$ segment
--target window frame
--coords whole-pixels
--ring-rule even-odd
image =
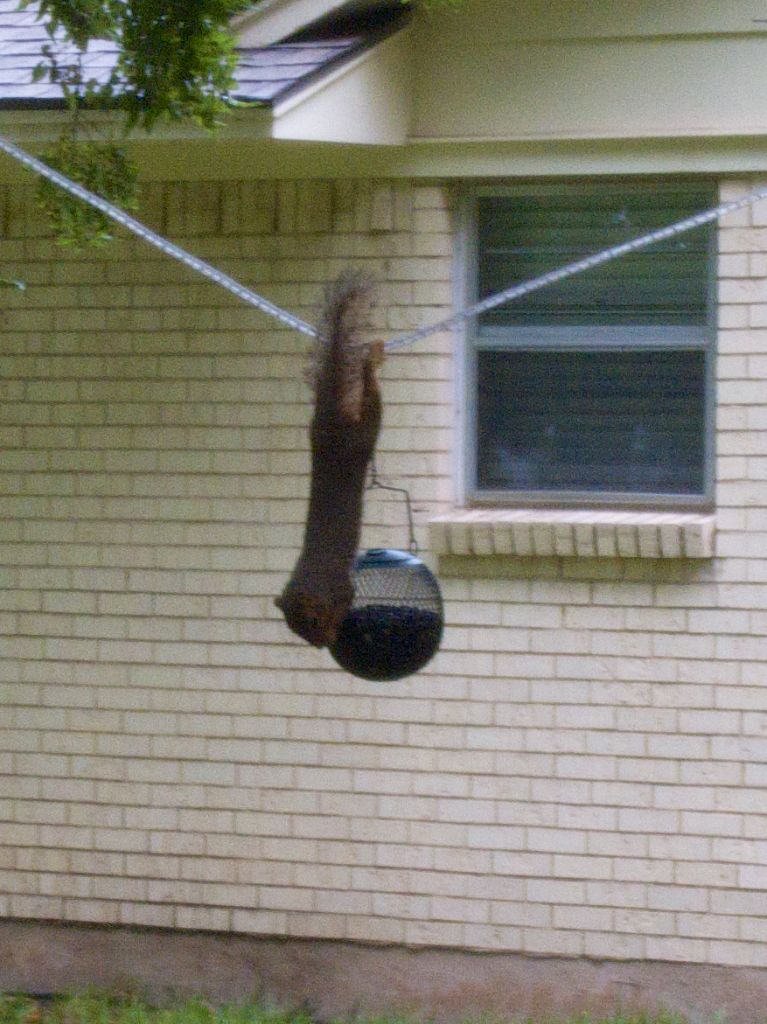
[[[653,337],[654,327],[607,328],[613,337],[622,333],[627,340],[586,346],[578,343],[579,328],[534,327],[486,328],[480,339],[478,318],[467,320],[463,338],[463,355],[457,381],[459,408],[463,411],[462,450],[457,483],[465,505],[542,507],[540,506],[659,509],[702,511],[713,509],[715,498],[716,329],[718,226],[714,221],[709,234],[706,323],[702,329],[680,325],[664,330],[665,338]],[[699,494],[550,490],[489,490],[478,487],[477,445],[478,425],[478,354],[482,349],[499,350],[506,349],[538,351],[596,351],[607,348],[631,351],[646,348],[697,348],[705,354],[704,386],[703,491]],[[559,181],[529,181],[500,184],[477,184],[464,190],[460,207],[456,281],[460,308],[477,301],[479,269],[478,202],[480,198],[529,195],[541,196],[559,194],[565,189],[572,191],[600,188],[623,193],[633,190],[689,187],[693,190],[710,186],[713,206],[718,192],[718,181],[709,176],[697,178],[666,176],[662,178],[603,179],[566,179]],[[552,343],[557,333],[563,335],[558,343]],[[632,332],[644,335],[629,341]]]

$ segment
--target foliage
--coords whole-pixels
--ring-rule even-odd
[[[63,136],[54,147],[41,154],[44,161],[78,183],[124,209],[135,209],[137,205],[137,175],[135,167],[129,160],[123,148],[110,142],[77,141],[68,136]],[[112,240],[111,221],[104,213],[64,191],[46,179],[41,179],[38,186],[38,202],[48,216],[56,238],[61,244],[81,248],[87,244],[100,245]]]
[[[117,47],[117,62],[113,73],[105,82],[81,77],[70,83],[79,105],[117,108],[125,112],[129,129],[139,125],[149,131],[158,120],[190,117],[207,128],[213,128],[226,110],[225,96],[232,83],[235,64],[234,41],[227,30],[229,19],[247,5],[245,0],[116,0],[38,0],[39,11],[51,39],[65,37],[83,54],[92,40],[106,40]],[[39,68],[53,81],[62,82],[50,45]],[[23,8],[33,0],[22,0]]]
[[[39,1019],[39,1011],[34,1001],[25,996],[19,995],[7,995],[0,993],[0,1024],[36,1024]]]
[[[192,117],[207,128],[213,128],[225,109],[223,98],[232,81],[235,65],[233,40],[225,30],[228,18],[243,6],[235,0],[209,0],[190,4],[188,0],[130,0],[130,16],[123,20],[119,68],[128,86],[121,94],[130,125],[140,122],[149,130],[162,115],[173,118]]]
[[[94,992],[57,997],[41,1004],[28,997],[0,994],[0,1024],[315,1024],[305,1011],[281,1011],[255,1003],[214,1005],[200,998],[159,1006],[150,1004],[133,994],[118,996]],[[657,1013],[619,1012],[609,1016],[582,1014],[567,1018],[556,1018],[556,1024],[684,1024],[686,1020],[675,1012],[662,1011]],[[417,1017],[355,1017],[346,1024],[419,1024]],[[505,1024],[555,1024],[553,1020],[514,1017]],[[331,1024],[345,1024],[342,1020],[334,1020]],[[711,1022],[718,1018],[712,1013]]]
[[[125,134],[138,127],[150,132],[159,121],[189,118],[207,129],[215,128],[226,109],[226,94],[232,83],[235,65],[234,41],[226,29],[231,16],[248,5],[245,0],[107,0],[37,0],[51,42],[45,46],[33,77],[38,81],[46,78],[60,87],[71,114],[70,122],[55,147],[43,156],[53,167],[123,208],[136,208],[137,172],[113,137],[95,141],[90,137],[96,129],[87,112],[100,109],[123,111]],[[109,218],[44,180],[38,187],[38,200],[48,214],[56,238],[60,243],[77,247],[103,243],[111,237]],[[105,81],[86,76],[84,56],[93,40],[104,40],[116,46],[117,58],[114,70]],[[67,64],[59,61],[54,43],[64,40],[74,45],[74,55]],[[33,0],[21,0],[22,9]]]
[[[114,994],[91,990],[84,992],[58,996],[41,1002],[23,995],[0,994],[0,1024],[313,1024],[309,1015],[302,1011],[283,1011],[253,1003],[213,1005],[199,997],[160,1005],[151,1004],[134,993]]]
[[[111,24],[115,11],[115,4],[107,0],[39,0],[40,16],[47,20],[46,28],[51,39],[62,29],[78,48],[84,50],[91,39],[109,36]],[[34,0],[21,0],[20,9],[26,8]]]

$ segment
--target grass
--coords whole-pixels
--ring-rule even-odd
[[[94,992],[89,992],[41,1000],[22,995],[0,994],[0,1024],[317,1024],[306,1012],[272,1010],[258,1004],[227,1004],[215,1006],[199,998],[162,1005],[153,1005],[133,995],[117,996]],[[566,1018],[533,1019],[516,1017],[493,1024],[687,1024],[684,1018],[673,1013],[662,1012],[658,1014],[634,1013],[607,1016],[582,1014]],[[430,1024],[413,1018],[377,1017],[356,1017],[349,1021],[322,1022],[324,1024]]]

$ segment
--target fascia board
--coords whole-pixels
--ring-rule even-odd
[[[266,107],[256,106],[233,110],[214,134],[187,121],[173,122],[157,126],[151,133],[136,131],[125,139],[126,146],[130,147],[144,143],[217,140],[224,143],[228,140],[270,138],[272,133],[272,110]],[[2,111],[3,131],[22,145],[28,143],[45,145],[56,141],[61,137],[62,131],[71,125],[71,115],[67,109],[6,109]],[[96,112],[89,113],[89,122],[104,129],[114,129],[117,134],[124,126],[124,118],[117,112]]]

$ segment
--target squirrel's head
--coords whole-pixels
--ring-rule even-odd
[[[349,601],[329,602],[303,593],[291,591],[285,592],[275,600],[275,604],[283,613],[288,627],[299,636],[314,646],[320,648],[332,645],[336,638],[340,626],[348,611]]]

